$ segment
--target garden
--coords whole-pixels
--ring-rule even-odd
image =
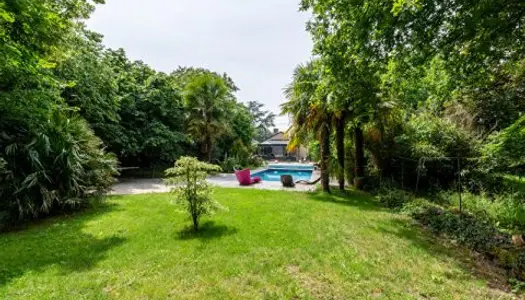
[[[260,103],[239,98],[239,88],[228,74],[197,67],[179,67],[167,73],[155,70],[145,62],[131,60],[124,50],[105,47],[100,34],[89,30],[84,22],[103,0],[0,1],[0,244],[0,297],[8,299],[267,298],[335,299],[368,298],[504,299],[521,297],[525,287],[525,4],[521,1],[397,1],[301,0],[299,9],[311,14],[305,28],[315,43],[311,60],[298,65],[284,90],[280,114],[290,117],[288,152],[305,146],[311,161],[320,167],[320,184],[314,193],[218,188],[210,184],[208,175],[265,165],[254,145],[271,137],[276,115]],[[134,176],[160,177],[173,188],[170,194],[108,195],[117,180],[131,170]]]

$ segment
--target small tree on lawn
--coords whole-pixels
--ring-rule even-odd
[[[192,157],[182,157],[176,162],[174,167],[166,170],[165,173],[167,177],[166,184],[173,184],[176,186],[170,191],[176,196],[175,203],[184,207],[190,216],[193,223],[193,228],[196,232],[199,228],[199,221],[202,215],[210,215],[223,207],[217,202],[213,201],[211,197],[212,187],[206,180],[207,175],[221,170],[219,166],[214,165],[202,162]]]

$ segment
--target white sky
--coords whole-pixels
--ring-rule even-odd
[[[310,57],[312,42],[304,26],[309,15],[298,11],[299,0],[127,0],[106,0],[107,4],[99,6],[87,23],[89,28],[104,35],[104,45],[113,48],[124,48],[131,59],[142,60],[157,70],[169,72],[180,66],[204,67],[220,73],[226,72],[234,80],[241,90],[238,94],[239,100],[244,101],[254,100],[265,104],[268,110],[280,114],[279,104],[285,101],[281,91],[290,81],[293,70],[297,64],[307,61]],[[277,119],[277,126],[283,130],[288,126],[288,117],[282,116]]]

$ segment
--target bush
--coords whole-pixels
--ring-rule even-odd
[[[413,200],[413,196],[408,192],[398,189],[382,188],[379,193],[377,197],[382,204],[391,209],[399,210],[400,209]]]
[[[220,163],[223,172],[227,173],[231,173],[238,169],[242,168],[242,167],[237,159],[232,157],[228,157],[230,158],[226,158],[223,162],[222,160],[221,165]]]
[[[373,164],[377,166],[379,175],[384,178],[391,178],[405,187],[415,188],[417,182],[419,190],[446,188],[452,187],[457,177],[457,160],[444,158],[449,157],[477,157],[477,142],[470,135],[459,128],[451,122],[427,112],[403,117],[405,121],[399,121],[391,125],[392,129],[382,132],[376,129],[367,129],[367,147],[371,153]],[[468,169],[472,167],[470,161],[462,161],[462,169]],[[429,159],[430,157],[443,158],[439,159]]]
[[[403,209],[412,217],[436,234],[442,234],[457,241],[459,244],[467,247],[485,255],[489,258],[494,259],[497,264],[507,270],[509,277],[516,278],[521,281],[525,280],[525,255],[523,249],[512,244],[511,236],[498,230],[492,223],[478,218],[474,215],[468,214],[460,214],[456,211],[447,210],[434,204],[421,200],[411,202]]]
[[[510,240],[510,237],[500,232],[489,223],[478,219],[471,215],[465,214],[461,215],[445,209],[435,206],[427,206],[418,211],[413,210],[410,215],[422,224],[426,226],[435,233],[440,234],[445,234],[454,239],[459,243],[477,251],[483,253],[493,253],[495,249],[500,246],[506,241]]]
[[[523,116],[515,122],[515,123],[499,132],[494,134],[489,137],[489,142],[482,148],[482,152],[485,159],[484,164],[486,168],[492,171],[502,171],[506,172],[518,170],[525,167],[525,116]]]
[[[89,201],[90,196],[104,193],[113,184],[113,177],[116,173],[116,161],[114,157],[105,153],[101,146],[101,142],[92,132],[85,121],[76,117],[68,117],[61,110],[54,110],[47,121],[32,128],[27,126],[24,122],[16,119],[0,125],[3,135],[0,135],[0,153],[2,162],[0,168],[0,228],[25,220],[37,218],[66,209],[78,208]]]
[[[175,184],[176,187],[171,190],[175,195],[175,203],[182,206],[189,215],[192,221],[194,230],[198,231],[200,218],[204,215],[210,215],[223,207],[219,204],[211,199],[212,187],[207,181],[206,178],[209,173],[218,172],[222,169],[218,166],[198,161],[195,157],[182,157],[176,162],[174,167],[166,170],[165,174],[169,177],[165,180],[167,184]]]
[[[525,204],[518,194],[506,194],[489,196],[483,193],[478,195],[470,193],[462,193],[462,204],[464,209],[478,218],[491,222],[495,226],[510,233],[525,233]],[[456,194],[448,196],[452,205],[459,207],[459,195]]]
[[[264,160],[261,158],[257,156],[252,156],[246,159],[240,159],[236,157],[229,157],[222,161],[220,164],[221,167],[223,172],[227,173],[231,173],[238,169],[249,168],[255,169],[260,167],[264,164]]]

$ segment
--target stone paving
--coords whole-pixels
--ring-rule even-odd
[[[150,193],[164,193],[169,192],[171,188],[163,183],[162,179],[122,179],[120,182],[114,185],[110,194],[115,195],[141,194]],[[213,184],[220,187],[234,188],[253,189],[275,190],[296,191],[304,192],[313,191],[316,189],[316,185],[297,184],[295,188],[284,188],[280,182],[273,182],[267,181],[249,186],[240,186],[234,174],[221,174],[209,177],[208,181]],[[312,178],[317,178],[318,176],[315,171]]]

